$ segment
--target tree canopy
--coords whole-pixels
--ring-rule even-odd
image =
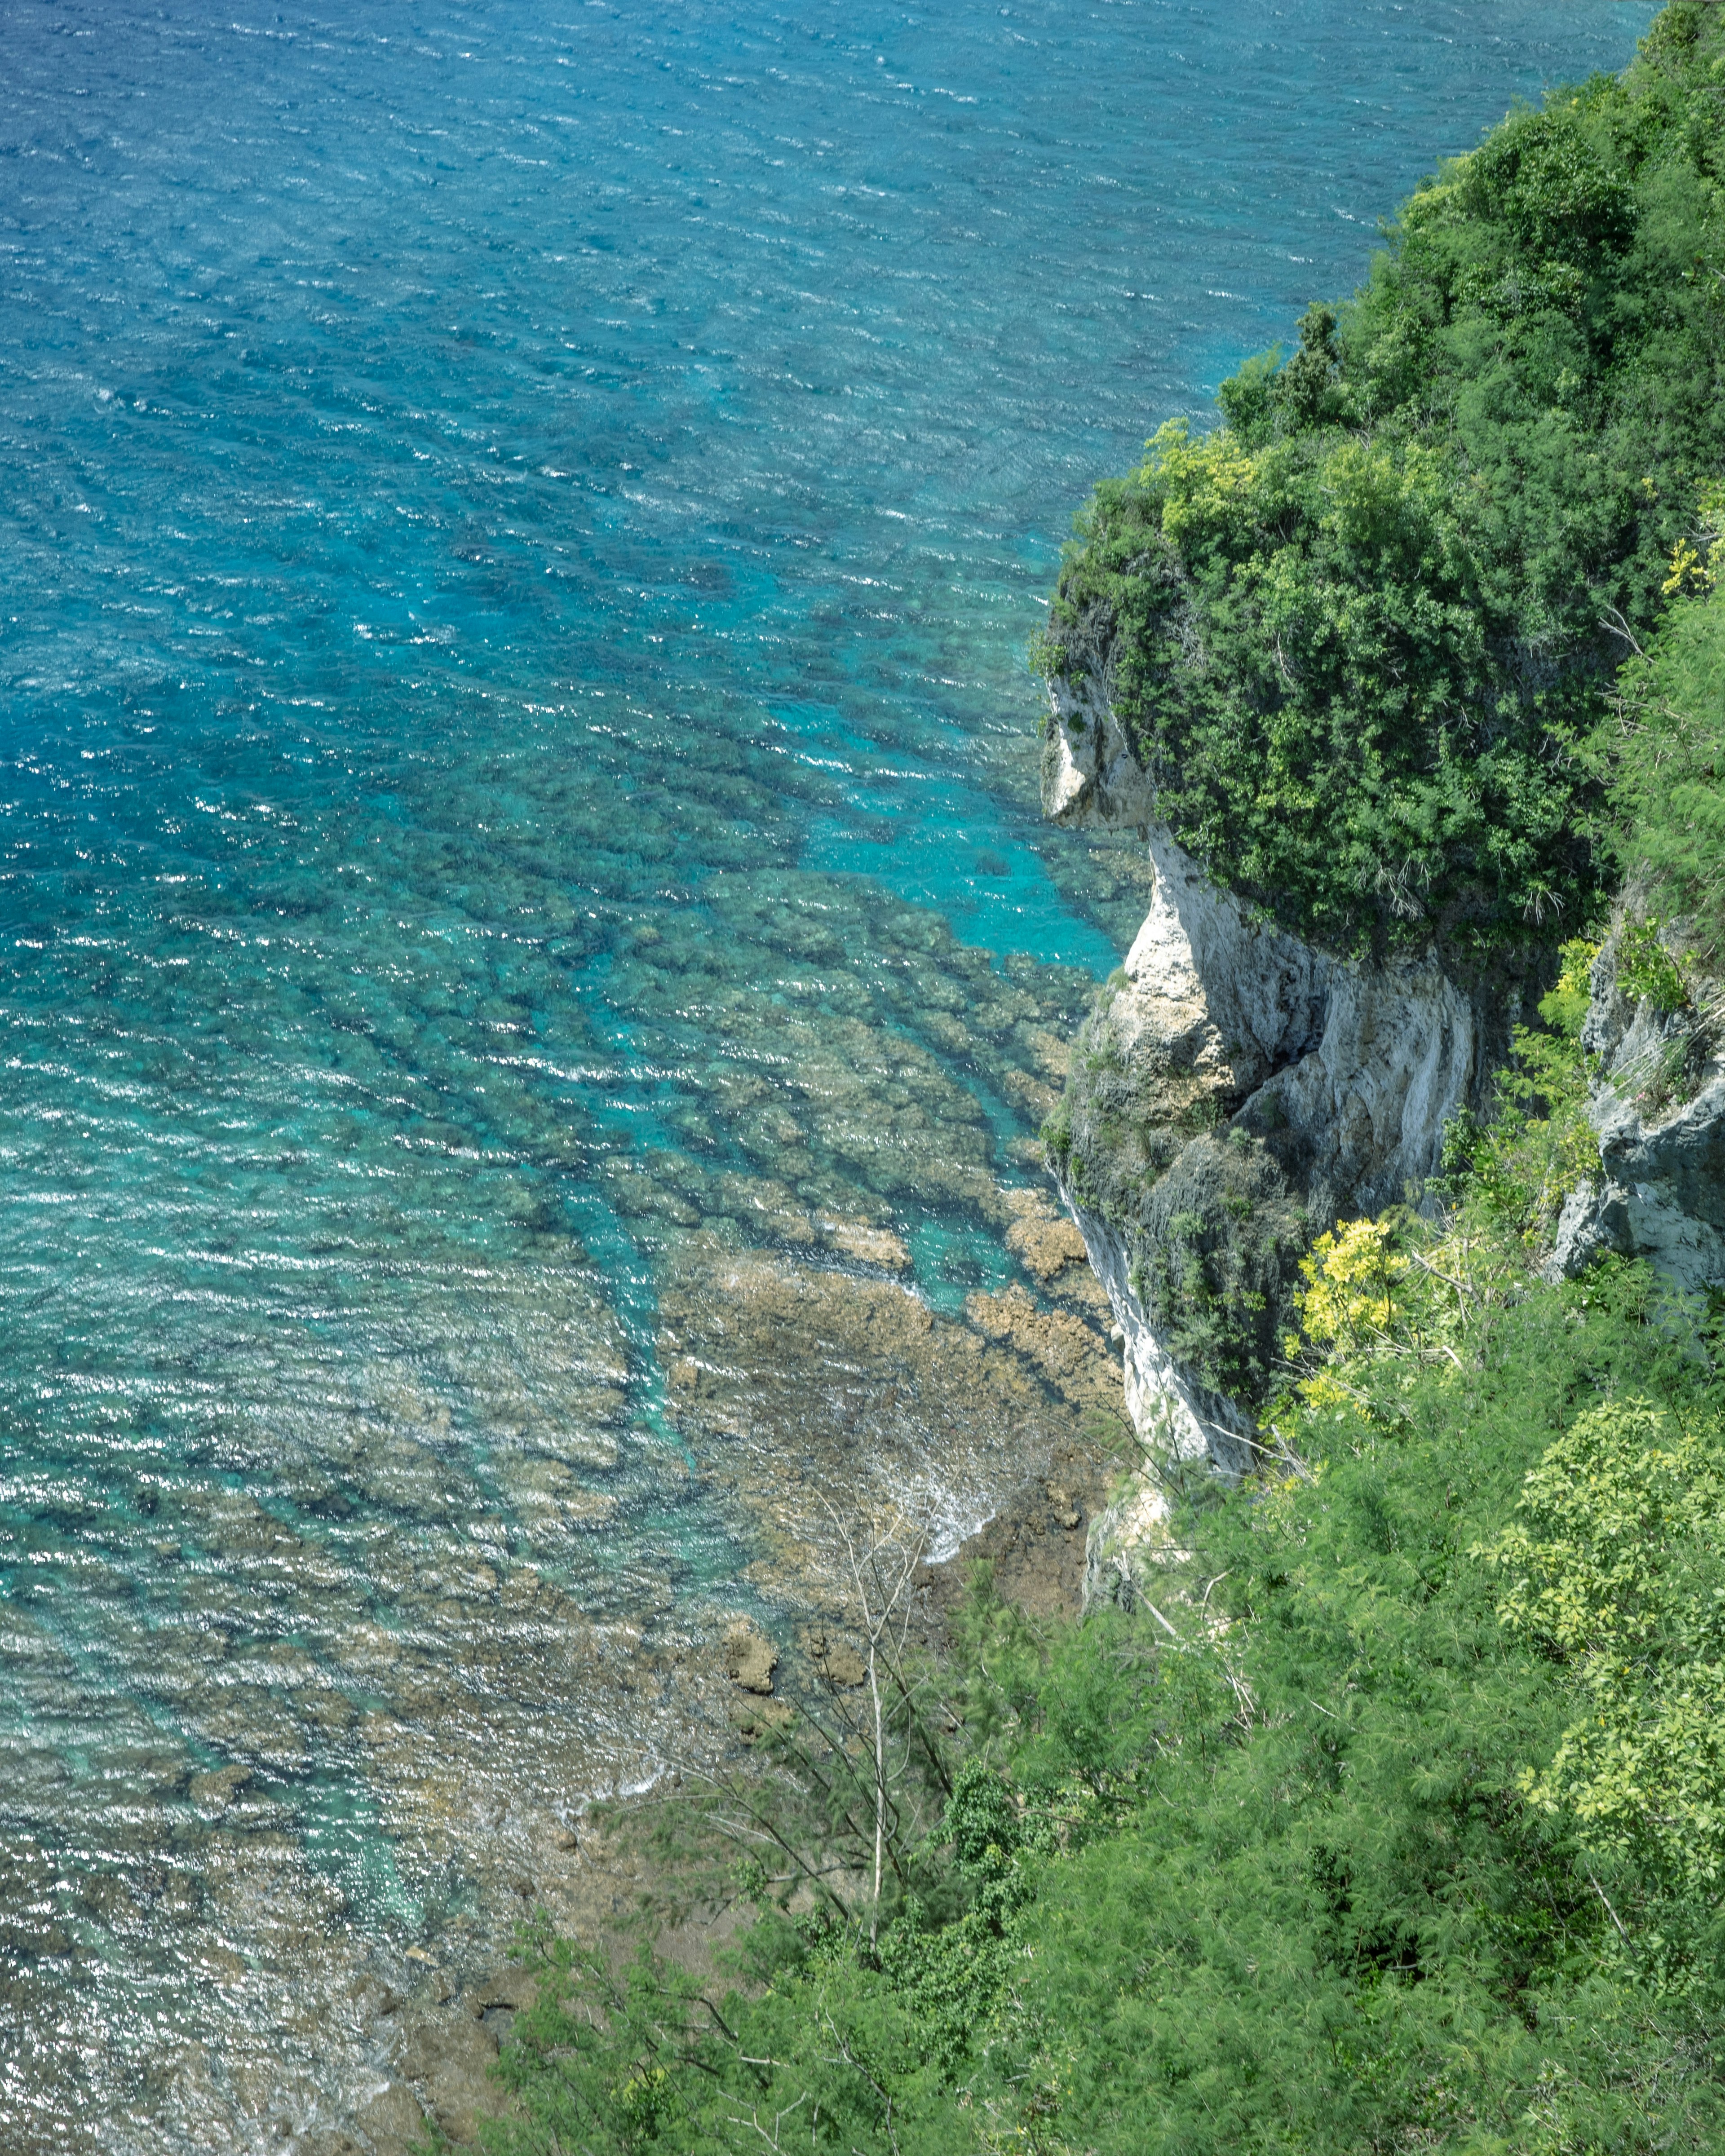
[[[1218,877],[1301,933],[1347,952],[1436,937],[1465,962],[1581,929],[1610,876],[1597,768],[1580,749],[1606,715],[1616,666],[1643,642],[1668,598],[1673,557],[1692,541],[1702,489],[1725,470],[1725,37],[1717,6],[1678,3],[1661,14],[1623,78],[1599,77],[1512,116],[1412,196],[1351,301],[1307,310],[1292,357],[1266,353],[1222,386],[1222,427],[1200,436],[1178,420],[1160,429],[1137,470],[1099,485],[1070,548],[1037,660],[1047,670],[1102,676],[1176,837]]]

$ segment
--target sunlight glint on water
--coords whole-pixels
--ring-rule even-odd
[[[1132,932],[1143,892],[1113,855],[1037,827],[1027,639],[1084,490],[1316,297],[1357,278],[1378,217],[1423,171],[1544,80],[1620,64],[1650,11],[1600,1],[931,8],[407,4],[216,10],[19,0],[0,7],[0,608],[4,1209],[0,1211],[0,2147],[229,2150],[349,2106],[370,2054],[343,2007],[356,1972],[495,1945],[540,1827],[586,1789],[644,1774],[713,1609],[770,1598],[772,1413],[716,1463],[685,1442],[671,1358],[742,1252],[788,1252],[743,1277],[793,1357],[784,1266],[878,1276],[886,1235],[937,1313],[1009,1277],[999,1190],[1024,1179],[1048,1054]],[[939,1450],[953,1517],[973,1517],[1024,1434],[984,1413]],[[922,1473],[947,1423],[906,1414],[878,1442]]]

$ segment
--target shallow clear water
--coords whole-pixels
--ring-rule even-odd
[[[1429,165],[1546,80],[1621,64],[1650,10],[1600,0],[931,7],[356,3],[338,12],[20,1],[0,7],[0,2148],[224,2148],[351,2110],[363,2051],[327,2011],[354,1969],[495,1938],[543,1828],[588,1788],[644,1774],[716,1610],[782,1597],[798,1532],[776,1491],[887,1464],[960,1525],[1055,1415],[952,1376],[968,1298],[1016,1277],[1006,1235],[1062,1038],[1142,910],[1129,860],[1036,826],[1027,637],[1083,491],[1317,297],[1357,279],[1379,217]],[[701,1410],[719,1335],[803,1372],[793,1401],[741,1387]],[[858,1421],[822,1372],[873,1398],[889,1333],[901,1409]]]

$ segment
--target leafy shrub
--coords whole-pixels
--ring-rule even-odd
[[[1607,1401],[1582,1414],[1526,1479],[1517,1522],[1492,1548],[1491,1560],[1513,1576],[1499,1614],[1511,1631],[1526,1635],[1573,1672],[1580,1712],[1543,1773],[1527,1772],[1522,1784],[1535,1804],[1574,1819],[1591,1846],[1616,1858],[1661,1892],[1707,1910],[1725,1899],[1725,1433],[1711,1415],[1679,1423],[1655,1406],[1635,1399]]]
[[[1660,932],[1666,926],[1657,916],[1629,915],[1620,930],[1616,972],[1617,985],[1632,1004],[1645,1001],[1661,1015],[1671,1015],[1684,1009],[1692,1000],[1691,985],[1680,957],[1668,947]]]
[[[1580,1038],[1589,1005],[1588,981],[1598,947],[1587,939],[1574,939],[1561,947],[1559,980],[1538,1004],[1543,1028],[1516,1027],[1512,1034],[1514,1062],[1497,1076],[1494,1114],[1484,1122],[1464,1120],[1449,1138],[1445,1167],[1466,1160],[1460,1183],[1451,1183],[1483,1220],[1516,1234],[1527,1250],[1542,1256],[1548,1246],[1563,1201],[1599,1165],[1597,1141],[1584,1114],[1591,1078]]]

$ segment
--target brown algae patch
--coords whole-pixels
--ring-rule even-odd
[[[947,1553],[1072,1435],[1077,1409],[1111,1410],[1119,1396],[1119,1363],[1106,1337],[1106,1306],[1042,1307],[1019,1286],[999,1296],[972,1296],[962,1316],[943,1315],[897,1283],[758,1250],[736,1250],[717,1235],[691,1238],[677,1253],[661,1293],[660,1349],[675,1426],[696,1459],[697,1476],[735,1522],[738,1542],[760,1550],[747,1574],[758,1593],[794,1607],[824,1607],[834,1578],[836,1527],[896,1509],[926,1524],[934,1554]]]

